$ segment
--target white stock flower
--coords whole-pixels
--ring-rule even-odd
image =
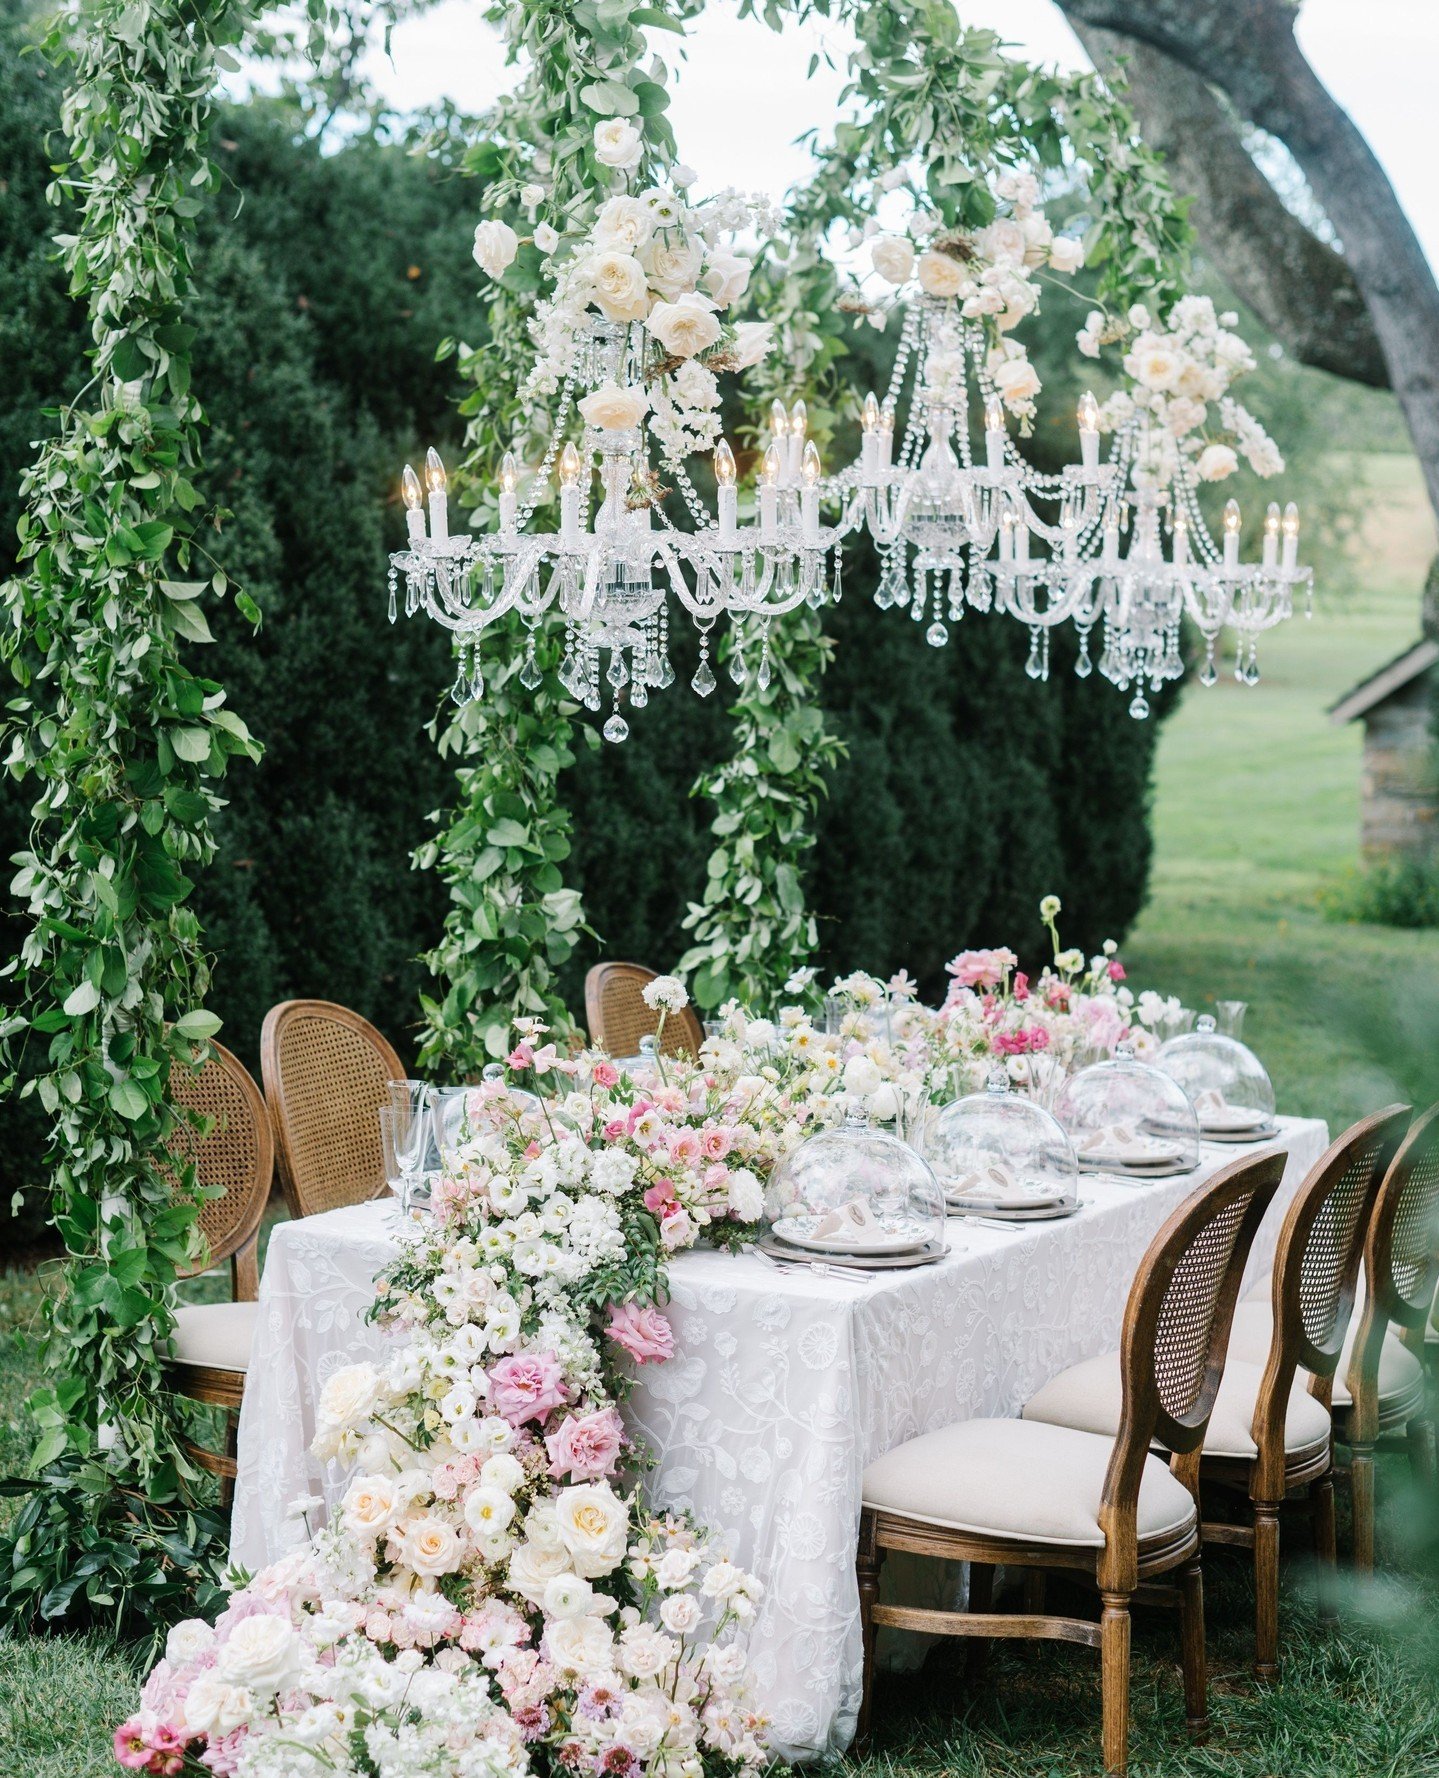
[[[247,1689],[257,1696],[270,1696],[289,1685],[298,1673],[300,1657],[300,1639],[287,1617],[266,1614],[243,1618],[231,1628],[217,1658],[217,1670],[221,1679],[232,1685]]]
[[[750,1169],[742,1168],[730,1173],[727,1183],[728,1207],[733,1216],[744,1223],[758,1221],[763,1213],[764,1198],[763,1189],[756,1175]]]
[[[888,282],[897,286],[907,281],[914,269],[915,255],[911,242],[902,236],[883,235],[874,240],[871,249],[871,262],[875,271]]]
[[[490,277],[497,278],[514,262],[518,247],[518,237],[514,229],[501,220],[486,220],[477,225],[474,236],[473,255],[476,262]]]
[[[560,1542],[572,1559],[575,1571],[585,1579],[608,1574],[623,1560],[627,1543],[629,1514],[627,1505],[604,1483],[586,1483],[559,1490],[554,1503]]]
[[[621,118],[610,118],[596,123],[593,134],[595,158],[604,165],[621,170],[630,170],[638,164],[642,154],[642,141],[640,129]]]
[[[579,412],[588,425],[604,430],[627,430],[638,426],[649,406],[648,392],[640,385],[622,386],[610,381],[584,397],[578,404]]]
[[[657,302],[648,316],[647,329],[667,353],[676,357],[690,357],[714,344],[720,338],[721,326],[715,315],[712,300],[695,292],[686,292],[671,302]]]
[[[938,296],[956,296],[967,279],[965,267],[949,254],[931,250],[920,255],[917,271],[919,285],[928,294]]]
[[[681,1012],[689,1003],[689,996],[681,979],[672,975],[661,975],[646,984],[642,991],[642,999],[651,1010],[663,1009],[675,1013]]]

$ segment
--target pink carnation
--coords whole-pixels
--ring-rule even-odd
[[[638,1363],[663,1362],[672,1356],[674,1345],[673,1331],[666,1317],[655,1308],[628,1302],[610,1305],[610,1316],[607,1330],[611,1338]]]
[[[491,1403],[493,1410],[517,1427],[528,1420],[540,1421],[567,1400],[562,1368],[552,1352],[518,1353],[500,1360],[489,1374],[492,1387]]]
[[[620,1417],[613,1408],[608,1407],[583,1416],[568,1416],[545,1441],[550,1460],[550,1474],[557,1478],[569,1474],[576,1482],[609,1477],[613,1472],[622,1447],[623,1433]]]
[[[963,951],[945,966],[948,972],[961,987],[995,987],[1000,984],[1006,972],[1017,964],[1017,956],[1007,948]]]

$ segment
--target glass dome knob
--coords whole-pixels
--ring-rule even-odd
[[[482,1080],[487,1083],[492,1083],[502,1081],[504,1074],[504,1066],[498,1062],[492,1062],[484,1066],[482,1073]]]
[[[1217,1021],[1213,1015],[1205,1014],[1199,1017],[1196,1022],[1196,1032],[1203,1034],[1209,1034],[1215,1032],[1217,1028]]]
[[[654,1035],[643,1035],[639,1041],[639,1050],[641,1055],[647,1059],[653,1059],[656,1054],[656,1040]]]
[[[996,1096],[1003,1096],[1008,1094],[1010,1090],[1010,1084],[1007,1070],[1001,1065],[996,1063],[990,1068],[986,1083],[986,1092]]]
[[[1116,1060],[1134,1060],[1135,1052],[1132,1042],[1124,1040],[1116,1043],[1113,1054]]]

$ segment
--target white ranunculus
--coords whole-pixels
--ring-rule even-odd
[[[352,1535],[363,1541],[373,1540],[393,1525],[401,1508],[400,1495],[394,1477],[376,1474],[358,1476],[349,1484],[341,1504],[341,1515],[344,1526]]]
[[[906,282],[913,272],[915,261],[914,248],[909,240],[901,236],[882,235],[873,242],[871,250],[871,261],[875,271],[888,282],[897,286]]]
[[[595,157],[601,164],[622,170],[630,170],[638,164],[642,151],[642,141],[640,129],[621,118],[610,118],[596,123],[593,134]]]
[[[547,1617],[566,1620],[571,1618],[606,1614],[614,1608],[614,1601],[595,1592],[588,1581],[568,1570],[555,1576],[548,1582],[544,1592],[543,1609]]]
[[[605,430],[627,430],[638,426],[649,406],[649,395],[641,385],[622,386],[610,381],[584,397],[578,404],[580,414],[588,425]]]
[[[654,213],[650,205],[635,197],[620,195],[611,198],[601,208],[593,228],[593,239],[596,247],[634,254],[650,240],[655,224]]]
[[[1061,274],[1072,274],[1082,268],[1084,261],[1084,246],[1081,240],[1073,236],[1058,235],[1049,244],[1049,263],[1052,269]]]
[[[918,262],[917,275],[921,287],[927,294],[944,297],[956,296],[968,277],[965,267],[949,254],[931,250],[921,255]]]
[[[1196,472],[1200,479],[1209,482],[1225,479],[1237,471],[1238,463],[1236,453],[1230,446],[1223,444],[1210,444],[1200,453],[1196,462]]]
[[[375,1366],[369,1363],[356,1363],[333,1372],[323,1385],[317,1409],[317,1417],[321,1425],[350,1429],[357,1428],[368,1416],[380,1396],[380,1379]]]
[[[583,1615],[549,1621],[545,1628],[545,1641],[552,1663],[563,1671],[584,1675],[611,1671],[614,1663],[614,1637],[608,1625],[599,1616]]]
[[[862,1097],[867,1097],[879,1089],[883,1078],[880,1069],[873,1059],[863,1052],[850,1058],[845,1064],[843,1078],[844,1086],[847,1092]]]
[[[570,1570],[571,1565],[569,1557],[563,1548],[545,1549],[531,1541],[521,1545],[510,1556],[507,1573],[510,1590],[537,1606],[542,1605],[547,1584],[557,1575]]]
[[[479,1479],[483,1486],[498,1489],[507,1494],[512,1494],[523,1484],[525,1473],[522,1464],[508,1452],[497,1452],[486,1460],[481,1469]]]
[[[419,1575],[436,1576],[451,1572],[458,1568],[464,1556],[464,1544],[453,1526],[437,1516],[427,1514],[410,1521],[403,1528],[402,1544],[406,1561]]]
[[[993,379],[1001,398],[1007,406],[1031,400],[1040,392],[1041,383],[1037,373],[1027,357],[1018,356],[1007,359],[993,371]]]
[[[700,1606],[691,1593],[678,1593],[670,1596],[661,1603],[659,1614],[664,1627],[675,1635],[688,1635],[698,1626],[701,1615]]]
[[[204,1734],[218,1739],[247,1724],[255,1713],[255,1698],[246,1688],[230,1684],[209,1671],[200,1675],[188,1686],[183,1707],[184,1726],[191,1735]]]
[[[736,323],[730,356],[735,370],[742,370],[760,363],[768,353],[772,344],[775,328],[773,323],[748,321]]]
[[[518,237],[514,229],[500,219],[481,221],[474,233],[473,256],[477,264],[492,278],[498,278],[514,261],[518,248]]]
[[[644,319],[649,307],[649,297],[643,265],[633,255],[616,251],[596,253],[584,263],[583,272],[597,304],[610,320],[627,322]]]
[[[555,1505],[560,1541],[571,1558],[576,1572],[587,1579],[610,1573],[624,1559],[628,1530],[628,1508],[605,1483],[587,1483],[558,1490]]]
[[[752,268],[750,259],[735,254],[721,251],[712,253],[703,280],[705,288],[722,309],[729,307],[743,294],[748,285]]]
[[[502,1534],[515,1517],[515,1504],[510,1494],[498,1488],[481,1485],[469,1491],[464,1503],[464,1518],[478,1538],[492,1539]]]
[[[165,1657],[172,1667],[180,1667],[196,1659],[211,1647],[215,1639],[213,1627],[200,1618],[184,1620],[173,1626],[168,1633],[165,1648]]]
[[[686,292],[671,302],[659,302],[654,305],[647,322],[647,330],[670,356],[688,358],[714,344],[720,338],[721,326],[715,315],[713,300],[696,292]]]
[[[269,1696],[285,1688],[297,1677],[300,1655],[300,1640],[288,1617],[266,1614],[243,1618],[232,1627],[218,1654],[217,1671],[226,1683],[248,1689],[257,1696]]]

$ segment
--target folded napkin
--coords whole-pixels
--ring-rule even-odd
[[[984,1195],[993,1197],[1011,1194],[1019,1182],[1010,1169],[1000,1162],[992,1162],[975,1166],[946,1180],[946,1188],[951,1195],[962,1196]]]
[[[866,1202],[856,1199],[825,1214],[813,1230],[813,1237],[824,1239],[843,1236],[848,1237],[873,1232],[885,1233],[884,1226],[874,1216]]]
[[[1101,1159],[1118,1164],[1157,1164],[1177,1157],[1180,1151],[1175,1142],[1139,1135],[1132,1126],[1117,1124],[1102,1127],[1089,1133],[1079,1143],[1079,1153],[1087,1159]]]
[[[1209,1129],[1221,1131],[1239,1131],[1257,1127],[1266,1121],[1264,1113],[1258,1109],[1230,1104],[1219,1089],[1207,1089],[1197,1095],[1194,1102],[1197,1115],[1202,1126]]]

